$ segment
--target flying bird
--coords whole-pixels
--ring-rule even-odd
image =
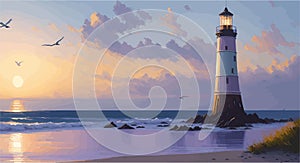
[[[14,62],[18,65],[16,66],[21,66],[21,64],[23,61],[18,62],[16,61]]]
[[[183,99],[188,97],[190,96],[180,96],[179,99]]]
[[[11,19],[9,19],[8,22],[5,23],[1,22],[0,23],[1,27],[0,25],[0,28],[5,27],[5,28],[9,28],[11,27],[7,25],[13,20]]]
[[[54,43],[52,44],[44,44],[41,46],[53,46],[60,45],[60,42],[64,39],[64,35],[63,37]]]

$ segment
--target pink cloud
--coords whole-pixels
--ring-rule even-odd
[[[273,24],[271,25],[271,30],[269,31],[262,31],[261,36],[254,35],[251,40],[254,45],[248,44],[247,43],[244,47],[245,50],[250,51],[254,53],[266,53],[273,56],[283,56],[282,52],[277,49],[281,46],[286,47],[294,47],[299,45],[299,43],[291,42],[287,41],[281,33],[279,29]]]

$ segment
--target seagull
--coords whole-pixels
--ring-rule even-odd
[[[21,66],[21,64],[23,61],[18,62],[16,61],[14,62],[18,65],[16,66]]]
[[[179,99],[183,99],[187,97],[190,97],[188,96],[180,96]]]
[[[0,22],[0,26],[1,24],[0,28],[5,27],[5,28],[9,28],[11,27],[7,25],[13,20],[11,19],[9,19],[7,23]]]
[[[59,44],[61,40],[62,41],[64,39],[64,35],[63,37],[54,43],[52,44],[44,44],[41,46],[50,46],[61,45]]]

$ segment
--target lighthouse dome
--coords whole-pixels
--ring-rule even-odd
[[[234,15],[230,12],[229,11],[226,6],[224,10],[224,11],[219,14],[219,16],[232,16]]]

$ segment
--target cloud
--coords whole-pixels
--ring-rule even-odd
[[[90,15],[90,20],[86,19],[85,20],[83,25],[81,29],[82,37],[84,41],[98,26],[99,26],[108,20],[110,19],[105,15],[103,15],[99,13],[98,13],[95,12]]]
[[[191,9],[189,5],[184,5],[184,9],[187,11],[191,11]]]
[[[280,46],[287,47],[291,48],[299,45],[299,43],[291,42],[287,41],[281,33],[279,29],[274,24],[271,25],[271,30],[269,31],[262,31],[261,36],[254,35],[251,40],[254,45],[246,44],[244,47],[245,50],[250,51],[254,53],[266,53],[273,56],[283,56],[282,52],[279,50],[278,50]]]
[[[278,59],[274,59],[271,64],[271,66],[270,64],[267,68],[266,66],[266,71],[270,73],[273,73],[277,71],[284,71],[292,64],[294,64],[294,62],[298,62],[296,61],[300,59],[295,55],[294,55],[289,59],[288,59],[285,61],[281,63],[279,63]]]
[[[110,47],[108,48],[112,51],[123,55],[125,55],[131,51],[135,49],[135,48],[130,45],[129,44],[125,42],[121,43],[118,41],[116,42]]]
[[[215,55],[215,47],[209,43],[205,43],[201,38],[195,38],[180,46],[175,40],[171,40],[167,42],[164,49],[160,44],[154,42],[148,38],[144,38],[144,40],[139,42],[135,48],[126,42],[121,42],[123,43],[118,42],[114,43],[109,49],[113,52],[117,53],[121,55],[126,55],[133,58],[150,59],[154,59],[159,60],[163,59],[168,60],[174,62],[178,61],[180,55],[184,60],[188,62],[195,72],[196,76],[200,78],[208,78],[208,72],[206,66],[202,61],[201,54]],[[193,48],[190,44],[192,44],[198,49],[199,53]]]
[[[175,15],[170,7],[166,10],[168,10],[168,13],[161,18],[162,21],[164,26],[165,26],[172,30],[173,33],[177,35],[184,36],[184,37],[187,36],[187,32],[182,29],[181,27],[182,27],[177,21],[178,16]]]
[[[201,60],[201,54],[208,54],[215,55],[215,46],[209,43],[205,43],[201,38],[194,38],[190,40],[188,40],[188,43],[183,44],[185,45],[180,46],[174,41],[176,40],[169,40],[171,41],[167,42],[166,47],[167,47],[175,51],[181,55],[186,59],[192,58]],[[192,47],[191,44],[195,46],[196,47]],[[198,51],[194,50],[197,49]]]
[[[132,9],[128,7],[124,4],[119,1],[117,1],[113,8],[113,10],[116,15],[120,15],[125,13],[133,11],[132,10]]]
[[[300,72],[300,57],[295,55],[288,60],[284,62],[280,63],[273,61],[271,65],[270,65],[265,68],[259,67],[255,70],[249,70],[245,72],[240,73],[240,83],[244,101],[246,109],[281,109],[285,108],[288,109],[292,109],[299,108],[299,94]]]
[[[161,45],[157,43],[153,43],[153,41],[149,38],[144,38],[144,41],[140,41],[137,46],[137,48],[145,46],[154,45],[158,45],[159,46]]]
[[[59,30],[56,25],[57,24],[51,23],[49,23],[48,26],[50,29],[56,32],[59,32]]]
[[[214,61],[209,63],[204,63],[201,57],[204,54],[213,56],[214,54],[215,56],[215,46],[209,43],[205,43],[202,39],[198,38],[195,38],[190,40],[185,44],[181,46],[179,46],[174,40],[170,40],[165,46],[173,50],[183,57],[190,65],[198,78],[209,78],[208,70],[206,66],[210,66],[211,64],[215,63]],[[195,46],[196,47],[192,47],[191,44]],[[194,50],[197,49],[198,51]]]
[[[158,72],[156,77],[151,76],[144,72],[144,75],[142,76],[137,75],[137,79],[135,76],[130,82],[130,95],[136,98],[132,100],[138,105],[142,107],[147,107],[150,103],[148,98],[151,88],[159,87],[163,88],[167,96],[166,97],[167,99],[165,108],[172,108],[172,109],[180,107],[180,101],[179,97],[185,93],[184,95],[189,96],[186,100],[191,104],[189,109],[193,108],[198,106],[192,106],[196,100],[200,100],[200,107],[207,109],[209,105],[211,88],[210,85],[210,81],[206,79],[200,79],[196,82],[198,82],[200,96],[195,94],[195,87],[193,87],[193,82],[192,78],[182,76],[174,75],[172,73],[165,70],[159,70],[151,68],[145,72],[154,71]],[[158,98],[159,96],[153,97]]]
[[[92,37],[90,37],[89,41],[99,44],[104,44],[101,47],[110,45],[111,43],[116,41],[119,37],[119,35],[127,31],[135,28],[139,26],[144,25],[146,21],[151,19],[151,16],[147,13],[143,11],[138,11],[131,13],[127,13],[132,10],[131,9],[127,7],[125,6],[127,5],[120,3],[122,2],[117,1],[114,7],[114,11],[116,15],[123,14],[125,15],[120,15],[120,16],[113,19],[108,18],[107,16],[100,13],[95,12],[91,14],[90,19],[85,19],[84,23],[82,27],[81,26],[82,40],[88,39],[86,38],[98,27],[104,23],[106,23],[106,25],[101,28],[102,32],[95,33]]]
[[[144,38],[144,40],[143,41],[139,41],[138,45],[135,47],[132,46],[126,42],[125,42],[120,43],[119,41],[115,42],[111,47],[108,48],[112,51],[123,55],[125,55],[134,50],[140,48],[147,46],[156,45],[156,46],[160,46],[161,45],[157,43],[153,43],[153,41],[149,38]],[[141,55],[137,55],[136,57],[142,57],[144,56],[142,53]],[[147,58],[150,56],[145,56],[145,58]]]
[[[70,26],[72,25],[67,25],[68,30],[75,33],[80,32],[80,30],[75,28],[76,27]]]
[[[133,96],[140,97],[147,97],[148,95],[148,93],[152,87],[157,86],[163,87],[168,95],[174,97],[174,96],[178,97],[180,94],[180,89],[177,81],[175,77],[168,72],[164,71],[160,71],[160,74],[155,78],[148,76],[148,75],[145,71],[143,76],[138,78],[133,78],[130,82],[130,91]]]
[[[102,15],[98,13],[95,12],[91,14],[90,19],[90,25],[95,28],[96,27],[102,24],[106,21],[109,20],[107,16],[106,15]]]

